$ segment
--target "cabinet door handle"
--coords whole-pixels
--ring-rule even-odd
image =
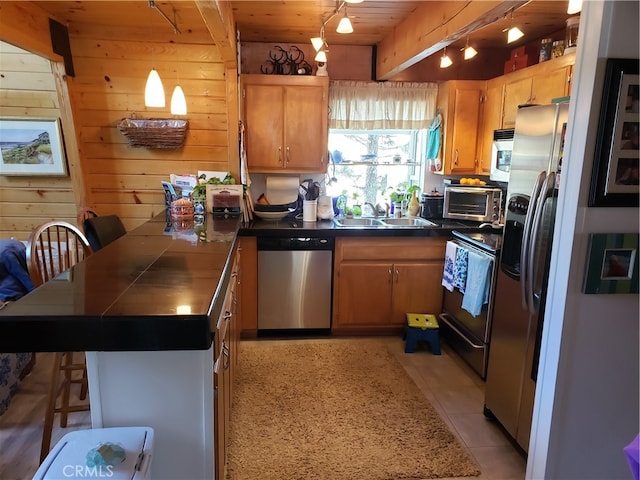
[[[224,341],[222,346],[223,362],[223,370],[228,370],[230,366],[230,352],[229,348],[225,342]]]
[[[278,147],[278,164],[282,164],[282,147]]]
[[[290,148],[288,145],[286,148],[286,164],[288,165],[290,162]]]
[[[399,270],[396,266],[395,268],[395,283],[397,284],[399,280]]]
[[[388,270],[389,277],[389,281],[387,282],[390,284],[392,283],[392,279],[393,275],[392,267],[390,266]]]
[[[456,147],[455,154],[454,165],[458,165],[459,152],[457,148]]]

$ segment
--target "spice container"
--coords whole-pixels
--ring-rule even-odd
[[[579,25],[580,19],[580,15],[571,17],[566,20],[565,47],[564,54],[569,53],[575,50],[577,46]]]
[[[562,40],[557,40],[559,41],[554,41],[552,45],[552,52],[551,54],[552,58],[556,58],[561,57],[564,53],[564,41]]]
[[[539,58],[539,63],[549,60],[551,57],[552,44],[553,42],[552,38],[544,38],[541,42],[541,46]]]

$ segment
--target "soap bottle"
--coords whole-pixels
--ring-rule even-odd
[[[409,216],[417,216],[419,211],[420,207],[417,197],[417,190],[413,190],[412,192],[412,196],[409,202],[408,206],[408,210]]]

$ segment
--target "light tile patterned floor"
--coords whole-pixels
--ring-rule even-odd
[[[443,343],[441,356],[432,355],[428,347],[423,346],[410,354],[404,354],[404,342],[398,338],[388,337],[388,347],[451,429],[468,449],[480,466],[481,474],[479,479],[494,480],[520,480],[525,477],[526,461],[524,454],[515,447],[496,423],[485,418],[483,414],[484,398],[484,383],[472,369]]]

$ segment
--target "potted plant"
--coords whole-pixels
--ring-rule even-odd
[[[353,205],[352,210],[353,212],[353,216],[358,217],[362,216],[362,208],[358,201],[359,195],[356,191],[352,195],[353,201]]]

